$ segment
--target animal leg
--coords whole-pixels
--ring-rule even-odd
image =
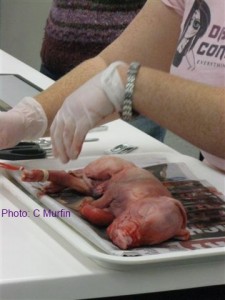
[[[55,186],[58,185],[62,187],[67,188],[65,187],[71,188],[77,191],[85,194],[89,194],[92,192],[91,189],[91,183],[86,180],[84,180],[80,173],[78,173],[77,177],[75,172],[72,172],[74,173],[63,171],[48,170],[44,170],[38,169],[40,170],[24,170],[21,176],[22,181],[31,182],[39,182],[48,181],[53,182]]]
[[[97,208],[92,205],[91,204],[86,202],[84,205],[82,205],[79,211],[82,217],[84,218],[91,223],[98,226],[106,226],[110,224],[114,219],[114,215],[109,211],[107,209],[103,209]]]

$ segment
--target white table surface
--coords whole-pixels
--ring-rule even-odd
[[[31,300],[82,299],[95,298],[173,290],[212,285],[225,284],[225,255],[205,260],[191,260],[162,264],[152,264],[135,268],[120,270],[115,270],[99,265],[78,251],[62,237],[46,226],[34,222],[28,218],[12,218],[0,218],[0,299]],[[123,142],[138,145],[137,153],[154,153],[159,152],[176,156],[184,157],[174,150],[150,137],[120,120],[108,123],[108,131],[91,133],[89,137],[99,137],[99,142],[85,143],[80,158],[103,155],[105,150]],[[0,73],[16,73],[29,80],[43,89],[52,84],[51,80],[25,64],[0,50]],[[199,167],[200,162],[196,161],[192,164],[192,171],[206,179],[225,194],[225,175],[204,165]],[[0,208],[18,209],[16,202],[0,190]],[[0,172],[0,179],[4,177],[4,172]]]

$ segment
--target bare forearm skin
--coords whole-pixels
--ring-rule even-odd
[[[161,3],[159,0],[147,1],[144,7],[134,20],[122,34],[110,45],[97,56],[82,63],[55,83],[49,88],[35,97],[44,109],[48,119],[49,128],[54,118],[54,117],[66,98],[76,89],[89,79],[99,72],[107,67],[111,63],[118,60],[129,63],[134,60],[139,61],[143,65],[166,71],[168,71],[175,49],[176,44],[179,34],[179,25],[181,21],[180,17]],[[155,45],[160,45],[159,49]]]
[[[104,69],[112,62],[117,60],[121,60],[129,64],[130,62],[135,60],[140,62],[142,66],[138,75],[134,95],[134,109],[172,131],[201,149],[220,157],[225,158],[225,89],[212,87],[173,76],[169,74],[169,69],[175,50],[180,31],[181,18],[175,12],[164,5],[158,0],[148,0],[139,14],[118,39],[103,51],[98,56],[83,63],[62,78],[45,91],[38,95],[36,98],[43,107],[47,115],[49,127],[54,117],[68,95],[94,75]],[[125,85],[127,74],[127,69],[123,68],[119,70]]]
[[[183,79],[166,73],[148,68],[141,67],[136,81],[133,105],[135,110],[151,119],[203,150],[225,159],[225,89],[221,88],[213,87]],[[126,70],[119,69],[124,82],[126,82]]]

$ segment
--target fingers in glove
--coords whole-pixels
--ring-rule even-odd
[[[50,129],[50,133],[52,142],[52,150],[53,154],[55,157],[60,159],[62,163],[67,163],[69,160],[69,158],[66,152],[63,139],[64,126],[65,126],[63,118],[57,118],[57,115],[55,119],[56,120],[54,120]]]
[[[2,133],[1,131],[0,144],[0,150],[3,149],[14,147],[19,141],[20,143],[20,139],[16,137],[12,137],[14,138],[10,140],[9,137],[4,134],[4,132]]]
[[[63,140],[64,146],[66,153],[66,154],[69,159],[73,159],[77,158],[78,154],[80,154],[76,151],[77,150],[73,151],[72,146],[72,144],[74,137],[76,129],[76,124],[74,120],[68,117],[64,125]]]
[[[59,157],[58,156],[58,154],[56,148],[55,141],[54,137],[56,128],[56,124],[55,120],[54,120],[50,128],[50,132],[52,147],[52,153],[55,158]]]
[[[25,128],[23,122],[24,124],[24,119],[22,115],[23,114],[13,113],[12,114],[12,110],[7,112],[0,112],[0,149],[3,149],[13,147],[24,138],[24,134]]]
[[[75,134],[74,135],[70,150],[69,155],[70,159],[76,159],[81,151],[82,147],[86,134],[83,133],[87,131],[83,131],[76,130]]]

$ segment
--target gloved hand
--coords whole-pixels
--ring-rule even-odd
[[[63,163],[67,162],[71,159],[76,159],[81,150],[84,139],[89,130],[99,124],[99,122],[116,111],[120,111],[122,102],[124,97],[124,87],[119,75],[117,68],[120,65],[127,65],[122,62],[115,62],[103,71],[92,78],[79,88],[72,93],[65,101],[55,118],[50,129],[53,149],[53,155],[60,158]]]
[[[15,146],[19,142],[26,139],[29,140],[38,138],[42,136],[46,130],[47,126],[47,119],[44,111],[40,104],[34,99],[30,97],[26,97],[18,103],[15,107],[10,110],[6,112],[0,112],[0,149],[9,148]]]

